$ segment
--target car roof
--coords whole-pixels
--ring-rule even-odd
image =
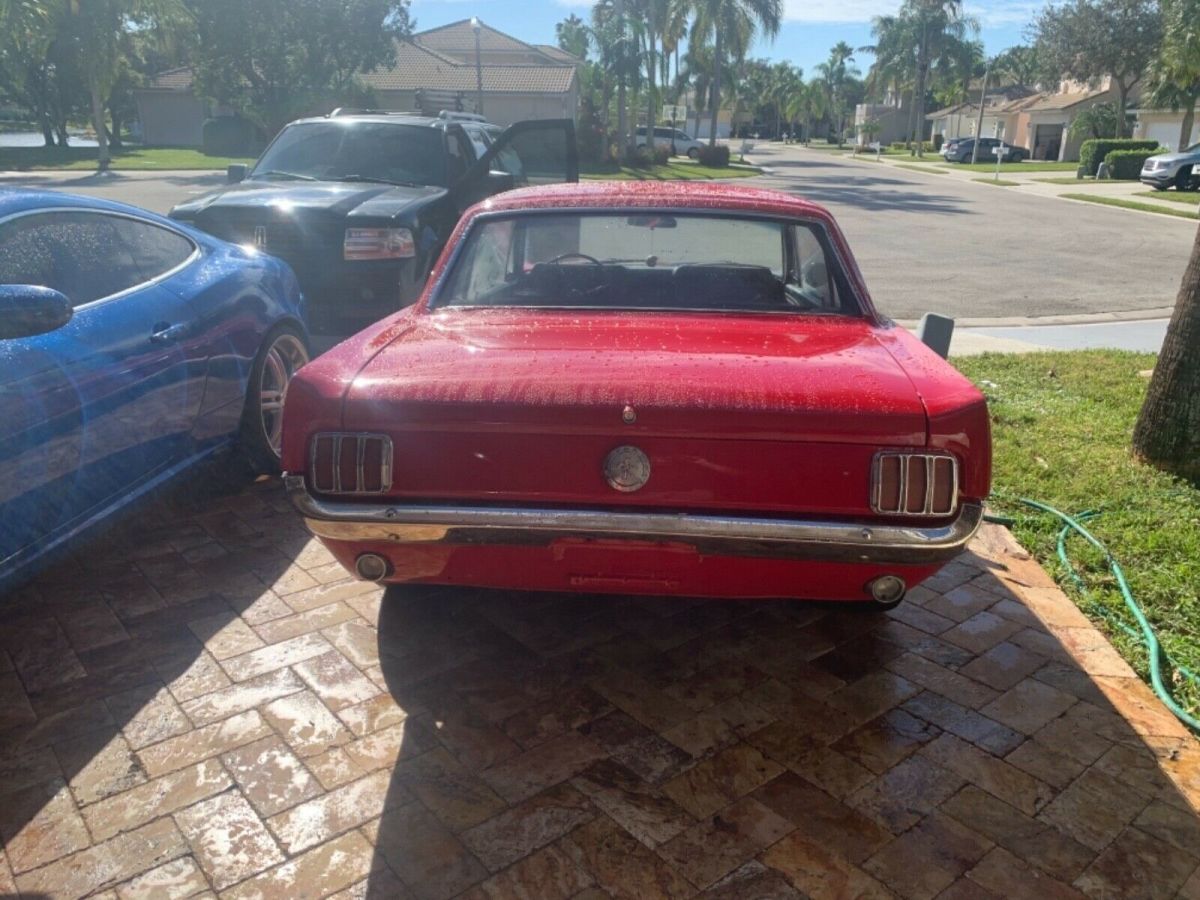
[[[337,123],[376,123],[439,128],[444,128],[450,124],[487,124],[474,121],[417,115],[418,114],[355,113],[335,116],[310,117],[292,121],[289,125],[336,122]]]
[[[598,181],[533,186],[510,191],[488,199],[474,208],[475,212],[517,210],[531,208],[619,207],[624,206],[766,212],[779,215],[818,218],[832,222],[832,217],[824,207],[794,195],[780,191],[725,183],[697,182],[617,182]]]
[[[99,210],[136,216],[178,230],[178,224],[146,209],[114,201],[52,190],[0,187],[0,218],[17,213],[47,208],[73,208]]]

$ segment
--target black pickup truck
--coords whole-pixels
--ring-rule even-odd
[[[307,300],[310,331],[324,337],[344,337],[416,300],[433,265],[464,209],[488,196],[529,184],[579,180],[573,122],[569,120],[530,120],[503,129],[471,117],[444,114],[437,117],[388,113],[336,112],[326,117],[297,120],[280,132],[252,167],[229,166],[229,186],[174,206],[170,215],[226,240],[249,245],[286,260],[295,271]]]

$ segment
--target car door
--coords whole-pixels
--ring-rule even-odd
[[[579,181],[578,157],[573,119],[546,119],[517,122],[493,138],[489,148],[455,185],[454,189],[460,210],[488,196],[508,189],[529,185]]]
[[[60,291],[72,302],[74,313],[70,323],[48,334],[0,343],[0,420],[7,426],[0,433],[0,559],[9,558],[47,540],[70,534],[94,512],[109,506],[187,454],[188,433],[203,392],[203,360],[189,359],[190,309],[185,301],[161,284],[163,251],[150,246],[136,219],[100,211],[68,208],[23,213],[0,223],[0,283],[37,284]]]

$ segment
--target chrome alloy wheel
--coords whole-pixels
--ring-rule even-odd
[[[277,460],[281,454],[283,405],[288,385],[296,372],[309,361],[308,353],[300,338],[284,331],[275,338],[265,353],[258,387],[259,395],[259,414],[263,437]]]

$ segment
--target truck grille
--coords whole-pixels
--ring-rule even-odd
[[[884,452],[876,455],[873,468],[871,499],[872,510],[878,513],[888,515],[919,516],[942,516],[952,514],[957,507],[958,481],[958,463],[954,457],[942,454]]]
[[[390,489],[392,482],[393,448],[390,438],[384,435],[361,433],[318,433],[312,438],[309,461],[309,477],[314,491],[326,494],[380,494]]]

